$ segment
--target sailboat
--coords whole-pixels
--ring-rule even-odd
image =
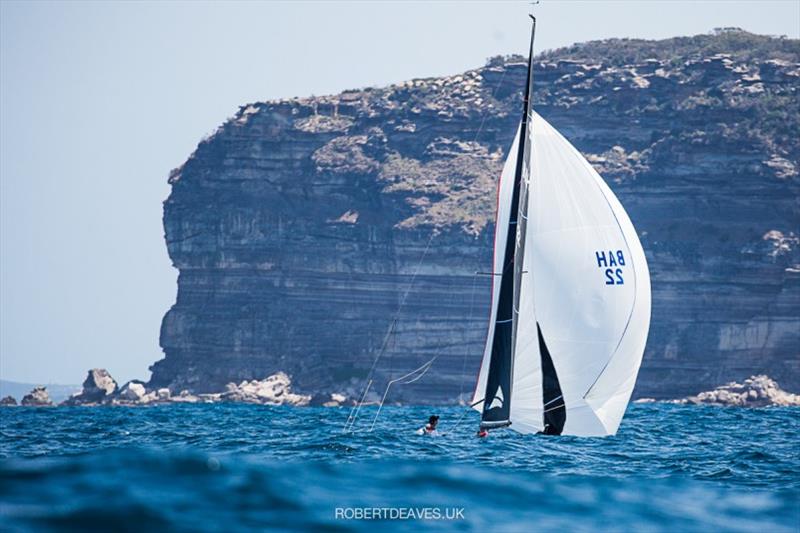
[[[532,16],[533,21],[522,119],[498,183],[490,323],[472,404],[481,414],[481,430],[506,427],[522,433],[541,433],[551,435],[603,436],[616,434],[634,388],[649,330],[651,301],[649,273],[645,254],[631,221],[618,199],[585,158],[552,126],[532,109],[533,53],[536,19]]]

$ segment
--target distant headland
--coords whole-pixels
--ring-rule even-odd
[[[387,87],[350,90],[337,95],[248,103],[200,144],[183,165],[168,174],[172,192],[164,204],[165,241],[173,264],[179,272],[177,300],[163,319],[160,341],[165,357],[151,366],[152,378],[110,391],[99,374],[73,403],[94,403],[95,387],[106,391],[100,403],[231,400],[320,404],[346,402],[358,397],[377,351],[386,351],[374,375],[376,388],[438,355],[435,369],[418,382],[395,389],[388,401],[439,404],[464,401],[473,387],[486,331],[490,282],[474,273],[488,269],[492,247],[496,179],[516,128],[526,66],[518,57],[495,57],[481,67],[457,75],[413,80]],[[578,147],[612,187],[640,231],[652,278],[653,308],[650,335],[634,397],[666,400],[694,397],[728,383],[769,375],[790,390],[800,390],[800,206],[800,111],[796,104],[800,85],[800,41],[727,29],[703,35],[659,40],[615,39],[583,43],[541,54],[535,63],[534,108]],[[709,392],[720,404],[731,402]]]
[[[396,316],[397,320],[375,378],[379,383],[416,368],[437,354],[436,369],[420,381],[391,392],[396,401],[454,402],[473,386],[486,329],[489,280],[474,273],[487,270],[492,247],[495,180],[516,128],[526,66],[519,57],[496,57],[482,67],[452,76],[412,80],[388,87],[353,90],[334,95],[247,104],[200,145],[182,166],[169,175],[172,191],[164,206],[164,225],[170,258],[180,272],[177,301],[164,318],[160,341],[166,357],[152,366],[152,386],[203,393],[220,391],[230,382],[258,379],[283,371],[291,376],[298,390],[314,393],[359,389]],[[689,395],[753,375],[768,374],[790,389],[800,389],[800,210],[796,201],[800,194],[800,113],[796,104],[800,82],[800,41],[727,29],[708,34],[654,41],[619,39],[584,43],[540,54],[535,66],[534,108],[581,150],[610,184],[640,231],[652,275],[653,300],[652,326],[635,396],[665,399]]]

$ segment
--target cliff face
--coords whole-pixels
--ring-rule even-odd
[[[170,257],[180,272],[177,301],[162,321],[161,344],[166,357],[154,364],[151,385],[204,392],[224,389],[225,383],[287,371],[300,390],[359,391],[378,351],[387,343],[377,367],[375,388],[439,355],[432,370],[419,382],[393,389],[390,400],[449,401],[472,390],[487,329],[489,279],[473,274],[490,269],[496,181],[519,119],[526,65],[522,57],[494,58],[486,66],[456,76],[415,80],[385,88],[346,91],[340,95],[246,104],[169,177],[173,190],[164,205],[164,224]],[[800,388],[800,295],[798,93],[800,82],[800,42],[730,31],[657,42],[618,40],[590,43],[543,54],[536,63],[535,108],[587,156],[615,191],[638,229],[650,265],[653,289],[652,327],[636,394],[663,398],[686,395],[753,374],[767,373],[790,390]]]

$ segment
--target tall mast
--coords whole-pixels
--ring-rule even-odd
[[[500,292],[493,339],[491,356],[486,385],[481,422],[481,428],[496,428],[510,425],[510,412],[513,377],[514,355],[520,294],[519,290],[523,271],[525,232],[527,217],[527,179],[530,169],[530,134],[531,99],[533,79],[533,50],[536,22],[535,16],[529,15],[533,21],[531,35],[526,82],[523,100],[523,110],[511,205],[503,266],[501,276]]]
[[[516,215],[516,228],[514,258],[514,293],[512,339],[512,384],[513,382],[513,357],[516,341],[520,303],[520,293],[523,270],[524,253],[528,215],[528,195],[531,170],[532,111],[534,42],[536,25],[536,19],[533,15],[529,15],[532,21],[531,35],[525,95],[523,103],[523,115],[521,128],[522,138],[519,146],[515,179],[515,193],[520,196],[512,200],[512,206],[517,204]]]
[[[517,165],[515,177],[515,194],[518,193],[522,176],[523,164],[527,162],[524,156],[529,150],[528,124],[532,109],[533,75],[533,70],[532,66],[534,51],[534,43],[536,24],[536,19],[533,15],[529,15],[532,21],[531,35],[529,53],[527,72],[526,85],[523,101],[523,110],[521,126],[522,135],[520,141],[518,150]]]

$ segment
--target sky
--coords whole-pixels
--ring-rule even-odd
[[[481,65],[492,55],[527,52],[529,2],[115,2],[16,2],[0,0],[0,379],[38,383],[81,383],[90,367],[106,367],[119,382],[149,378],[148,366],[163,356],[158,344],[160,320],[175,300],[177,272],[171,265],[163,240],[162,203],[169,195],[168,172],[182,163],[202,139],[246,103],[284,97],[337,93],[345,89],[394,83],[412,78],[453,74]],[[710,32],[715,27],[740,27],[753,32],[800,38],[800,1],[580,1],[544,0],[534,8],[538,17],[537,50],[608,37],[662,38]]]

